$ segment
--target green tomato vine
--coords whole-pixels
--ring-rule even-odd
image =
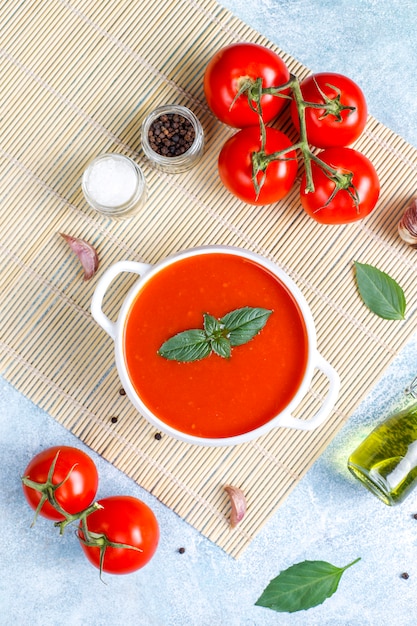
[[[325,103],[314,103],[303,100],[299,79],[291,73],[289,80],[281,86],[266,88],[262,88],[262,79],[258,78],[254,81],[248,80],[243,82],[231,106],[243,94],[247,95],[249,107],[258,115],[261,143],[260,150],[252,154],[252,179],[255,190],[258,197],[265,179],[267,167],[272,161],[285,159],[288,153],[297,150],[301,153],[306,175],[306,193],[315,192],[311,165],[314,161],[336,186],[324,206],[329,205],[339,191],[346,190],[358,211],[360,201],[357,190],[352,181],[353,173],[349,171],[341,172],[324,162],[312,151],[308,140],[305,117],[305,112],[308,107],[324,109],[321,119],[329,115],[334,116],[337,121],[342,121],[341,113],[346,110],[350,113],[354,112],[354,107],[344,105],[341,101],[340,92],[335,86],[336,95],[333,99],[328,96],[316,85]],[[296,105],[299,121],[299,141],[287,148],[270,154],[266,154],[266,126],[263,118],[261,100],[262,96],[267,94],[291,100],[291,96],[287,92],[291,92]]]
[[[42,494],[30,527],[33,527],[45,502],[47,502],[65,519],[54,522],[54,526],[59,529],[59,535],[63,534],[67,526],[74,523],[80,525],[76,532],[78,539],[89,547],[97,547],[100,552],[100,580],[102,575],[105,552],[108,547],[129,549],[141,551],[141,549],[127,544],[111,542],[105,535],[91,532],[88,528],[88,516],[100,509],[104,507],[97,502],[93,502],[90,506],[76,513],[72,514],[64,510],[57,500],[55,493],[70,477],[75,465],[69,471],[65,478],[57,484],[53,483],[53,478],[56,464],[59,454],[59,450],[51,463],[45,483],[37,483],[26,476],[21,478],[23,484],[33,490],[37,491]]]

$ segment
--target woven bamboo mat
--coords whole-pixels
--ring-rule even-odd
[[[78,437],[152,493],[194,527],[236,558],[317,458],[410,337],[416,324],[416,254],[399,240],[395,229],[399,218],[416,189],[417,151],[372,117],[356,146],[372,159],[382,181],[382,192],[378,207],[366,221],[340,227],[319,226],[301,211],[296,187],[286,200],[269,208],[245,205],[227,193],[217,179],[216,156],[231,130],[218,123],[208,111],[202,91],[202,77],[206,63],[219,47],[240,40],[254,41],[282,51],[211,0],[161,0],[156,3],[84,0],[46,2],[9,0],[1,4],[0,176],[1,184],[0,240],[0,310],[1,372],[5,378]],[[185,445],[166,436],[157,442],[154,431],[123,396],[114,362],[112,340],[94,323],[88,307],[100,272],[119,259],[132,259],[153,263],[172,252],[195,246],[221,243],[251,249],[273,260],[295,279],[310,305],[316,322],[319,352],[338,370],[343,382],[339,401],[328,423],[311,434],[281,429],[245,445],[216,449]],[[144,116],[157,105],[174,102],[188,106],[200,117],[206,136],[206,153],[199,165],[188,173],[172,176],[149,169],[140,150],[140,125]],[[108,150],[130,155],[143,167],[150,192],[145,210],[132,221],[117,222],[98,216],[85,204],[80,187],[81,173],[92,157]],[[404,288],[408,303],[406,322],[387,322],[371,314],[359,300],[353,279],[352,260],[374,264],[394,277]],[[97,247],[101,263],[97,276],[84,283],[81,268],[58,232],[83,237]],[[227,483],[242,487],[248,498],[248,513],[242,524],[232,532],[228,528],[229,503],[222,486]],[[326,382],[318,377],[298,414],[312,414],[326,390]],[[130,279],[124,277],[109,294],[106,312],[114,320]],[[308,70],[283,52],[291,71],[303,77]],[[283,128],[291,130],[284,114]]]

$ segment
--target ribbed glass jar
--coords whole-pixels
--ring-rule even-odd
[[[142,170],[133,160],[126,156],[115,153],[105,153],[98,156],[89,163],[82,177],[82,190],[89,205],[98,212],[109,217],[120,219],[131,217],[142,208],[146,200],[146,183]]]
[[[181,173],[193,167],[201,157],[204,151],[204,132],[201,123],[192,111],[186,107],[173,104],[161,106],[157,108],[147,115],[142,124],[141,133],[141,141],[143,150],[151,165],[160,170],[169,173]],[[155,123],[159,122],[163,127],[166,117],[174,120],[174,116],[178,116],[180,123],[184,122],[192,125],[194,132],[194,138],[190,147],[181,154],[172,156],[161,154],[152,147],[150,138],[150,134]],[[172,146],[171,133],[169,133],[168,142],[169,140]]]

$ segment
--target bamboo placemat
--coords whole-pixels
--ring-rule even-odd
[[[4,377],[92,448],[156,496],[180,516],[236,558],[314,462],[413,333],[416,313],[415,253],[399,240],[395,226],[416,188],[417,151],[372,117],[356,147],[372,158],[381,179],[382,193],[377,209],[366,221],[339,227],[320,226],[304,214],[299,204],[297,187],[282,203],[267,207],[245,205],[228,194],[218,180],[216,165],[218,151],[232,131],[216,121],[206,107],[201,82],[206,63],[219,47],[240,40],[259,42],[281,52],[291,71],[303,78],[309,71],[212,0],[161,0],[156,3],[87,0],[45,2],[13,0],[1,3],[1,86],[0,145],[1,189],[0,236],[0,285],[1,371]],[[281,429],[245,445],[218,449],[187,445],[164,436],[157,442],[154,431],[121,393],[114,361],[112,340],[94,323],[88,307],[100,272],[119,259],[133,259],[152,263],[174,251],[195,246],[221,243],[251,249],[273,260],[293,277],[312,308],[317,328],[319,352],[339,371],[343,385],[337,406],[327,424],[311,434]],[[150,169],[140,150],[140,124],[145,115],[157,105],[174,102],[188,106],[199,116],[206,134],[206,153],[199,165],[188,173],[170,176]],[[144,169],[149,191],[147,206],[133,221],[117,222],[100,217],[88,207],[79,188],[82,171],[93,156],[113,150],[133,157]],[[391,274],[404,288],[408,303],[406,322],[389,322],[372,315],[360,301],[354,284],[352,260],[370,263]],[[58,232],[84,237],[97,248],[101,263],[97,277],[84,283],[81,268]],[[248,513],[241,525],[231,532],[228,527],[229,503],[222,486],[227,483],[242,487],[248,499]],[[312,414],[327,388],[318,376],[299,414]],[[114,320],[129,282],[125,276],[109,295],[106,312]],[[293,132],[284,114],[284,129]]]

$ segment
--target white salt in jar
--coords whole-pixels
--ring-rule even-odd
[[[107,216],[115,218],[123,218],[130,217],[142,207],[146,199],[146,183],[141,169],[133,160],[126,156],[115,153],[106,153],[100,155],[90,162],[83,174],[82,181],[82,190],[89,205],[97,211]]]

